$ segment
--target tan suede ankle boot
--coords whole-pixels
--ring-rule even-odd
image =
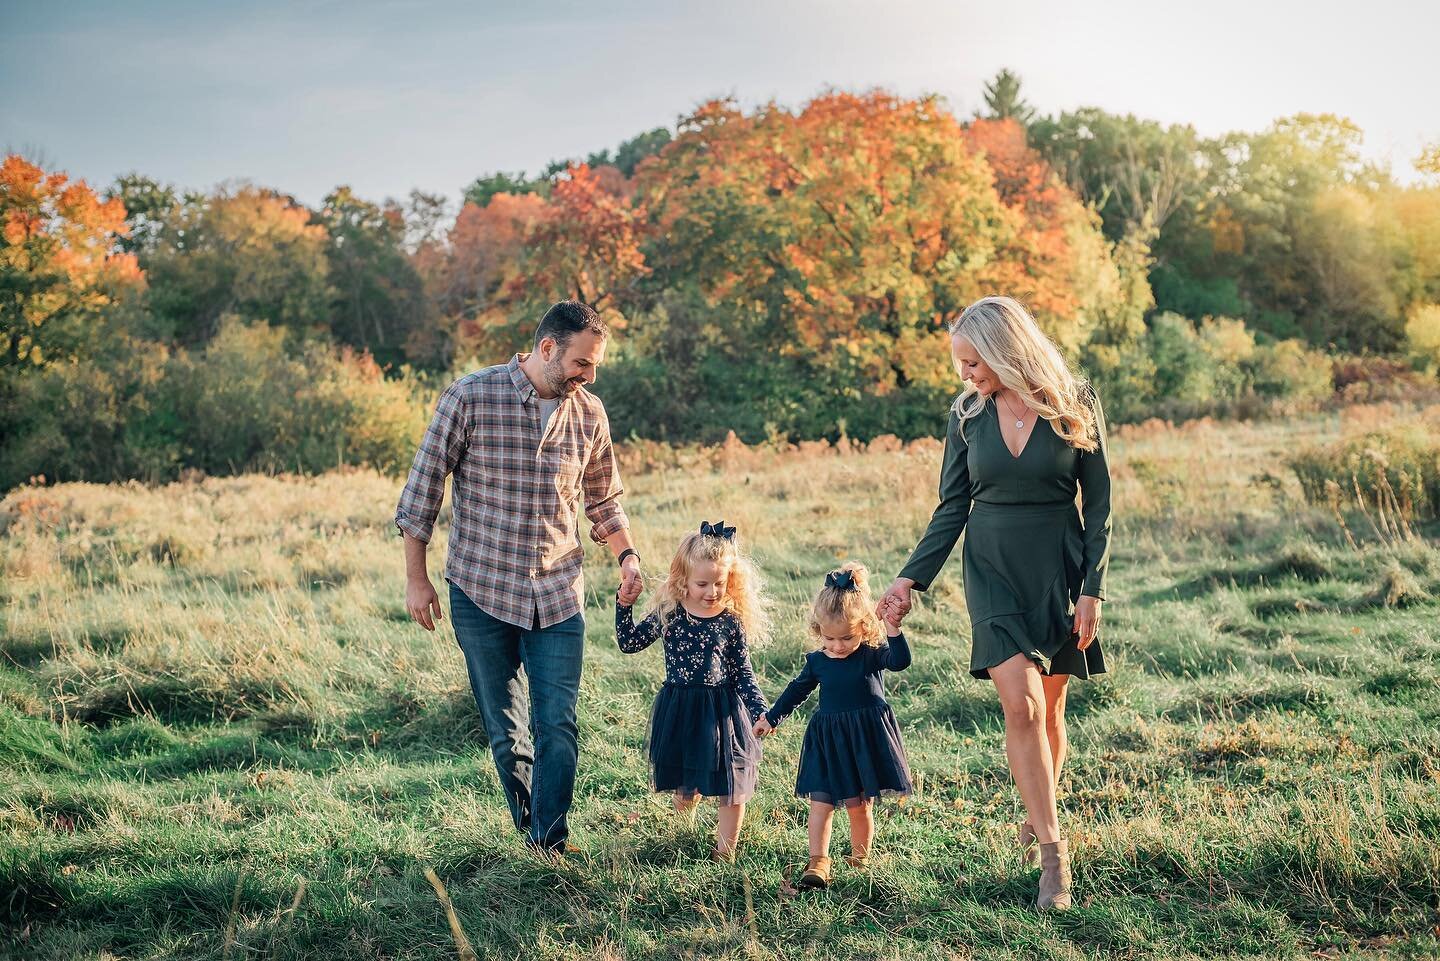
[[[1066,910],[1072,907],[1071,891],[1071,874],[1068,853],[1068,843],[1065,839],[1050,843],[1039,843],[1039,848],[1042,871],[1039,883],[1039,890],[1036,907],[1040,910]]]

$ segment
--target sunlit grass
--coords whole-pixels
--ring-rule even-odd
[[[594,549],[587,560],[588,646],[580,706],[582,762],[574,825],[583,856],[554,866],[525,853],[509,826],[452,634],[426,635],[403,614],[401,548],[389,521],[400,482],[365,471],[302,479],[249,476],[156,487],[72,485],[14,491],[0,505],[0,628],[0,909],[7,952],[18,957],[456,957],[456,942],[424,867],[434,868],[480,958],[1128,957],[1301,956],[1320,950],[1430,957],[1440,871],[1440,646],[1436,626],[1440,555],[1426,536],[1384,537],[1347,514],[1353,545],[1328,506],[1308,502],[1285,460],[1304,445],[1420,421],[1426,414],[1390,407],[1254,424],[1141,425],[1115,432],[1116,560],[1103,634],[1112,674],[1073,686],[1063,822],[1074,841],[1079,909],[1059,918],[1031,911],[1035,881],[1009,847],[1019,807],[1004,766],[999,712],[989,687],[968,677],[966,616],[956,560],[908,622],[917,662],[889,683],[920,786],[914,799],[881,808],[877,861],[869,875],[842,870],[830,892],[792,897],[783,882],[805,857],[804,805],[790,796],[801,724],[770,741],[737,866],[708,863],[708,815],[679,820],[647,788],[641,753],[650,699],[664,672],[659,655],[621,656],[610,626],[614,565]],[[658,573],[680,535],[705,519],[736,524],[755,552],[781,611],[778,636],[754,658],[771,697],[800,665],[803,607],[822,573],[840,559],[863,559],[884,583],[917,537],[933,504],[938,446],[882,444],[871,452],[692,451],[687,462],[631,457],[626,504],[650,570]]]

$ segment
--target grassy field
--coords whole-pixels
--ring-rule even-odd
[[[1036,874],[1022,869],[1010,845],[1020,808],[1004,765],[1000,714],[989,685],[971,679],[957,557],[908,622],[916,664],[888,682],[920,785],[916,797],[879,810],[878,856],[869,874],[842,869],[829,892],[792,894],[784,883],[804,861],[806,805],[790,796],[802,722],[767,742],[761,785],[735,867],[708,862],[710,814],[681,820],[647,790],[641,751],[649,702],[664,673],[659,652],[621,656],[611,628],[612,565],[592,553],[587,660],[580,700],[582,760],[574,825],[583,856],[554,865],[525,852],[510,828],[449,626],[432,638],[404,615],[401,549],[389,523],[400,482],[372,474],[214,479],[160,488],[72,485],[13,491],[0,505],[0,954],[28,958],[449,958],[459,951],[426,868],[447,888],[460,924],[480,958],[935,958],[1436,957],[1440,842],[1440,552],[1424,533],[1306,503],[1284,458],[1308,443],[1435,416],[1413,410],[1369,408],[1284,422],[1136,427],[1116,433],[1117,552],[1103,629],[1111,675],[1072,687],[1072,757],[1063,781],[1062,824],[1072,838],[1078,908],[1058,917],[1031,910]],[[937,446],[864,453],[753,453],[629,476],[627,506],[652,570],[699,520],[722,517],[747,536],[782,610],[780,635],[755,656],[762,684],[772,698],[801,663],[803,607],[823,571],[845,557],[867,561],[884,584],[921,531],[935,492]]]

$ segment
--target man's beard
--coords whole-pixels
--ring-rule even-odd
[[[565,377],[563,358],[558,358],[544,364],[543,372],[547,389],[555,396],[564,396],[581,385],[578,380],[571,381]]]

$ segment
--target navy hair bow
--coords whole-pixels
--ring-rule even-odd
[[[825,579],[825,586],[847,592],[858,590],[855,580],[853,570],[846,569],[828,572]]]
[[[727,540],[733,540],[736,530],[734,526],[725,526],[723,520],[721,520],[712,525],[708,522],[702,521],[700,528],[700,534],[703,536],[711,536],[721,538]]]

